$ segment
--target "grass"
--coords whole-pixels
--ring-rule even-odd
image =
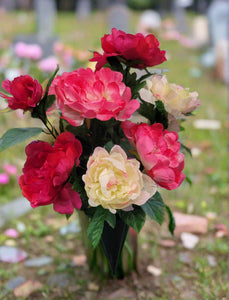
[[[201,299],[205,300],[226,299],[227,287],[227,244],[225,238],[215,238],[216,224],[221,223],[226,224],[228,207],[227,200],[227,108],[227,87],[215,77],[213,70],[207,70],[202,68],[199,63],[200,51],[184,48],[176,41],[164,41],[160,39],[162,49],[166,49],[170,59],[161,66],[169,70],[168,77],[169,81],[189,87],[191,91],[197,91],[202,102],[194,116],[184,123],[185,131],[181,133],[180,137],[183,143],[191,148],[198,148],[202,151],[199,156],[191,158],[186,154],[185,174],[192,179],[192,186],[185,182],[178,190],[172,191],[160,190],[165,201],[173,210],[205,216],[209,212],[216,213],[216,219],[209,221],[209,230],[207,234],[201,237],[198,246],[193,250],[185,250],[177,239],[175,248],[164,248],[158,244],[158,238],[170,236],[164,226],[160,228],[148,220],[139,238],[141,267],[142,275],[137,281],[132,278],[118,284],[125,287],[129,287],[147,295],[154,294],[153,299],[188,300]],[[73,294],[80,298],[87,289],[88,280],[92,280],[86,267],[79,269],[70,267],[71,257],[83,251],[79,235],[62,237],[58,234],[58,230],[47,224],[47,220],[52,218],[64,224],[63,216],[54,213],[51,207],[36,209],[26,218],[19,220],[25,223],[27,229],[16,242],[18,246],[29,252],[31,256],[48,255],[54,257],[54,264],[48,267],[37,270],[28,270],[21,264],[11,266],[0,262],[0,283],[4,283],[9,279],[20,274],[28,279],[32,278],[40,281],[44,284],[42,290],[33,294],[33,299],[73,299]],[[105,20],[101,13],[93,13],[89,20],[78,21],[73,13],[62,13],[57,16],[55,32],[64,43],[81,50],[99,48],[100,44],[99,38],[108,31]],[[1,16],[0,25],[3,38],[12,40],[17,33],[35,33],[34,14],[10,13]],[[62,272],[69,273],[72,281],[66,289],[51,289],[47,284],[46,279],[54,272]],[[21,168],[25,159],[23,144],[0,154],[0,160],[15,163]],[[221,129],[217,131],[196,129],[193,124],[195,119],[218,119],[221,123]],[[0,203],[4,203],[21,194],[15,180],[8,189],[0,187],[1,198]],[[0,115],[1,133],[15,122],[15,114]],[[162,274],[159,279],[153,277],[144,270],[149,263],[162,268]],[[200,68],[203,75],[199,78],[191,77],[190,68]],[[182,253],[188,253],[191,259],[190,263],[183,263],[178,256]],[[137,22],[137,15],[132,13],[130,29],[133,33]],[[209,266],[208,255],[213,255],[217,263],[216,266]],[[50,234],[55,239],[49,245],[45,239]],[[0,233],[0,243],[4,245],[6,238]],[[18,220],[15,220],[6,227],[16,227]],[[109,282],[110,291],[116,287],[114,283]],[[74,287],[78,286],[75,292],[70,292]],[[28,119],[25,124],[30,124]],[[97,299],[107,299],[103,297]]]

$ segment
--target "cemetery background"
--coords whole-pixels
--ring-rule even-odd
[[[185,215],[177,215],[178,230],[175,239],[171,237],[164,225],[161,229],[154,223],[148,221],[139,237],[140,277],[135,274],[123,281],[99,282],[90,275],[86,265],[80,238],[80,229],[76,218],[69,224],[64,217],[53,212],[51,207],[39,208],[17,218],[12,218],[11,209],[6,207],[13,199],[20,197],[21,193],[17,185],[17,177],[25,160],[23,144],[0,154],[0,174],[8,174],[9,182],[2,180],[0,186],[0,247],[9,246],[23,250],[24,260],[18,263],[7,263],[0,260],[0,299],[26,298],[33,299],[166,299],[226,299],[227,287],[227,245],[226,241],[227,231],[227,162],[226,141],[228,125],[226,115],[227,85],[217,75],[216,69],[200,65],[201,58],[211,44],[197,46],[192,43],[191,29],[196,16],[193,12],[187,15],[187,32],[175,36],[170,34],[174,20],[167,17],[162,19],[162,25],[157,33],[162,48],[167,50],[168,61],[160,66],[170,71],[167,75],[170,81],[199,92],[202,103],[196,116],[184,125],[186,129],[182,137],[191,149],[193,158],[186,156],[186,173],[192,180],[192,185],[185,183],[177,190],[164,195],[164,200],[168,202],[172,209]],[[76,18],[75,12],[57,12],[54,34],[62,42],[58,58],[63,61],[63,53],[68,52],[73,67],[88,66],[87,59],[92,56],[85,49],[97,49],[99,45],[99,38],[109,31],[108,24],[103,11],[93,11],[88,18]],[[36,32],[35,12],[14,11],[10,12],[1,11],[0,26],[0,69],[2,82],[4,72],[10,70],[10,76],[20,67],[21,62],[16,59],[11,46],[16,36],[22,33],[32,35]],[[22,115],[10,113],[11,115],[0,114],[1,134]],[[128,11],[129,31],[134,33],[139,22],[140,12]],[[193,224],[193,215],[203,217],[194,220],[200,222],[201,233],[192,226],[182,228],[182,222],[186,221],[187,213]],[[198,240],[191,250],[185,243],[182,231],[192,233]],[[31,68],[31,75],[42,80],[43,75],[35,63]],[[32,121],[25,116],[18,121],[18,126],[24,126]],[[16,175],[13,170],[5,167],[10,164],[17,167]],[[13,234],[9,232],[10,228],[15,230]],[[23,213],[30,208],[25,206]],[[21,202],[17,202],[20,208]]]

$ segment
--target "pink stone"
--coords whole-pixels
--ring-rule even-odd
[[[175,212],[173,213],[175,220],[176,224],[175,233],[174,231],[175,236],[180,236],[182,232],[194,233],[199,234],[203,234],[207,233],[208,227],[208,220],[204,217],[193,215],[185,214],[177,212]]]

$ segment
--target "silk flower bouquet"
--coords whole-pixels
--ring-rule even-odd
[[[125,271],[136,268],[136,260],[129,246],[129,258],[124,259],[122,251],[129,229],[133,239],[143,226],[147,215],[161,225],[167,212],[169,218],[168,227],[172,235],[175,227],[174,219],[170,208],[163,201],[158,188],[170,190],[178,188],[184,180],[184,155],[181,150],[188,148],[180,144],[178,134],[181,122],[187,118],[200,104],[197,93],[178,85],[169,83],[165,75],[148,68],[161,64],[166,60],[165,51],[160,49],[158,39],[152,34],[145,36],[139,33],[132,35],[114,28],[111,33],[101,38],[102,54],[94,51],[92,61],[96,62],[96,70],[81,68],[58,76],[58,67],[44,88],[37,80],[28,75],[20,76],[11,81],[3,80],[2,87],[6,92],[0,92],[1,97],[8,102],[8,110],[20,109],[31,114],[31,117],[40,119],[42,124],[41,128],[14,128],[7,131],[0,140],[0,151],[34,136],[40,134],[39,139],[30,143],[25,150],[27,158],[19,182],[22,193],[29,201],[33,208],[52,204],[55,211],[69,218],[76,209],[79,213],[82,226],[87,235],[82,238],[90,241],[90,246],[86,250],[88,261],[92,271],[99,267],[101,271],[109,266],[110,274],[120,278],[125,275],[124,265],[129,264]],[[137,76],[136,69],[145,71]]]

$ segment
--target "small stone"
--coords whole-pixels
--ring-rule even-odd
[[[7,237],[13,238],[17,238],[19,235],[18,231],[12,228],[7,229],[4,233],[4,235]]]
[[[221,127],[221,122],[218,120],[199,119],[198,119],[196,120],[195,120],[193,124],[195,128],[200,129],[217,130],[219,130]]]
[[[117,290],[109,295],[108,298],[109,300],[126,299],[136,299],[136,295],[134,291],[132,289],[126,288],[121,288]]]
[[[200,216],[188,214],[178,213],[180,212],[174,212],[173,214],[175,219],[176,225],[175,231],[174,232],[175,236],[180,236],[181,233],[184,232],[200,234],[204,234],[207,232],[208,224],[208,219]]]
[[[47,282],[49,286],[53,287],[57,286],[55,287],[67,287],[69,285],[69,281],[68,276],[66,273],[62,273],[58,274],[54,274],[49,277],[48,282]]]
[[[199,237],[190,233],[183,232],[181,235],[181,239],[184,247],[188,249],[192,249],[196,246],[199,241]]]
[[[5,288],[8,290],[13,290],[20,285],[24,283],[25,283],[26,280],[25,279],[23,276],[19,276],[14,278],[13,278],[8,281],[5,285]]]
[[[147,271],[151,274],[155,276],[156,276],[156,277],[161,275],[162,271],[161,269],[156,267],[152,265],[150,265],[147,267]]]
[[[180,298],[181,296],[180,300],[195,299],[197,299],[198,296],[197,296],[196,292],[192,291],[189,289],[181,293]]]
[[[207,258],[209,265],[212,267],[216,266],[217,264],[215,257],[211,255],[208,255]]]
[[[182,252],[178,254],[178,258],[180,262],[184,263],[189,264],[193,261],[192,260],[190,256],[190,253],[186,252]]]
[[[228,236],[228,229],[226,225],[224,224],[220,224],[222,223],[216,225],[216,227],[217,231],[215,235],[216,238],[220,238]]]
[[[225,232],[221,230],[220,230],[216,232],[215,237],[217,238],[221,238],[225,236]]]
[[[174,240],[170,239],[162,239],[164,240],[159,240],[158,244],[161,246],[168,248],[171,248],[175,246],[176,244],[176,242]]]
[[[207,212],[206,214],[206,218],[209,220],[215,220],[217,216],[218,215],[214,212]]]
[[[38,281],[29,280],[23,284],[17,287],[14,291],[14,295],[17,297],[27,298],[29,295],[35,291],[40,290],[42,288],[42,284]]]
[[[17,248],[8,246],[1,246],[0,249],[0,261],[11,263],[17,263],[21,261],[25,260],[25,259],[28,255],[26,252]]]
[[[71,222],[66,226],[61,227],[59,231],[61,235],[65,235],[69,233],[76,233],[80,232],[81,229],[78,222],[77,221],[73,221]]]
[[[26,262],[25,260],[25,266],[28,267],[40,267],[42,266],[51,264],[53,262],[53,258],[52,258],[48,256],[41,256],[43,257],[39,257],[27,260]]]
[[[92,282],[88,284],[88,290],[91,291],[98,292],[99,290],[99,286],[95,283]]]
[[[195,157],[199,157],[202,152],[199,148],[194,147],[194,148],[191,149],[192,156]]]
[[[16,246],[16,244],[15,240],[9,239],[7,240],[3,243],[7,246],[12,246],[12,247]]]
[[[86,263],[87,259],[85,255],[76,255],[78,256],[73,256],[72,260],[74,265],[77,266],[84,266]]]
[[[50,226],[54,229],[58,229],[65,224],[66,224],[66,220],[64,219],[59,219],[49,218],[44,222],[49,226]]]
[[[18,231],[22,233],[25,232],[26,228],[25,224],[21,222],[18,222],[16,226]]]
[[[199,68],[191,68],[189,71],[190,76],[194,78],[198,78],[202,77],[203,73],[202,72]]]
[[[54,241],[54,237],[50,235],[46,235],[48,236],[45,236],[44,240],[49,243],[53,242]]]

